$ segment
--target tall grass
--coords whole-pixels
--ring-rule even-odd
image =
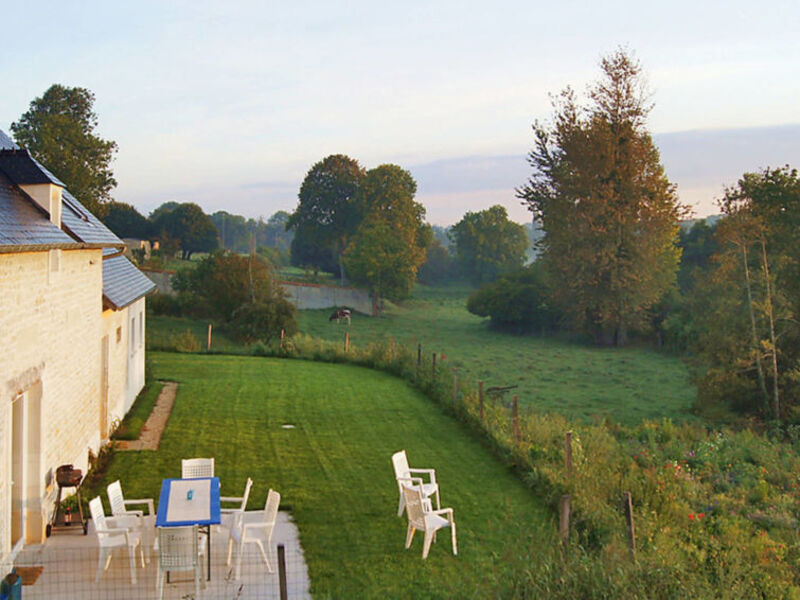
[[[793,445],[746,431],[709,431],[703,426],[664,419],[628,426],[606,422],[589,424],[552,413],[538,413],[524,406],[519,417],[519,438],[514,438],[509,401],[485,399],[482,419],[475,382],[460,377],[453,396],[453,373],[440,368],[435,374],[428,364],[418,365],[415,352],[390,340],[344,350],[343,345],[300,335],[280,345],[254,347],[255,353],[334,362],[350,362],[389,372],[404,378],[483,437],[488,445],[556,512],[560,496],[569,494],[573,509],[568,562],[552,547],[528,568],[514,571],[514,597],[749,598],[800,598],[800,579],[795,568],[800,560],[800,511],[800,462]],[[624,491],[632,492],[637,536],[636,561],[630,559],[622,500]],[[568,478],[564,464],[565,432],[572,431],[573,474]]]

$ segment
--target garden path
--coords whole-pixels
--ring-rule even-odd
[[[171,412],[177,392],[178,383],[173,382],[165,382],[151,413],[141,429],[139,438],[133,441],[121,440],[115,442],[115,449],[135,451],[143,450],[157,450],[164,429]]]

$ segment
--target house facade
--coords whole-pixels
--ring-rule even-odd
[[[0,354],[0,561],[4,562],[25,544],[43,541],[57,492],[55,473],[58,465],[71,464],[87,472],[89,451],[96,453],[108,439],[114,424],[127,413],[144,384],[145,297],[155,286],[122,255],[125,244],[71,196],[58,179],[0,131],[0,342],[3,350]]]

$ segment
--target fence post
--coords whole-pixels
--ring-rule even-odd
[[[481,379],[478,383],[479,389],[478,387],[479,399],[479,418],[482,423],[484,416],[484,383]]]
[[[349,332],[345,332],[344,351],[346,353],[348,352],[349,348]]]
[[[518,397],[515,395],[513,398],[512,410],[513,426],[513,431],[514,441],[515,445],[519,444],[520,440],[519,422],[518,413]]]
[[[572,477],[572,431],[567,431],[565,437],[565,465],[566,475],[568,479]]]
[[[207,351],[210,351],[212,343],[212,324],[209,323],[208,327],[207,342]]]
[[[281,334],[280,339],[281,345],[283,345],[285,336],[285,330],[283,329],[281,329]]]
[[[626,491],[624,494],[624,502],[628,533],[628,539],[631,556],[635,561],[636,549],[634,521],[632,505],[632,499],[630,491]]]
[[[454,407],[457,403],[458,391],[458,379],[456,369],[453,369],[453,385],[452,400]]]
[[[435,381],[436,365],[436,352],[432,353],[432,383]]]
[[[562,495],[560,499],[559,506],[560,525],[559,530],[565,558],[567,558],[569,534],[569,528],[571,505],[571,499],[570,495]]]
[[[278,553],[278,560],[280,599],[282,600],[288,600],[288,595],[286,571],[285,549],[283,544],[279,544],[277,549]]]

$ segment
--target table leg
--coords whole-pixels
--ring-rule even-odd
[[[210,581],[210,575],[211,553],[211,533],[212,525],[208,525],[207,533],[208,539],[207,538],[208,543],[207,554],[207,581]]]

